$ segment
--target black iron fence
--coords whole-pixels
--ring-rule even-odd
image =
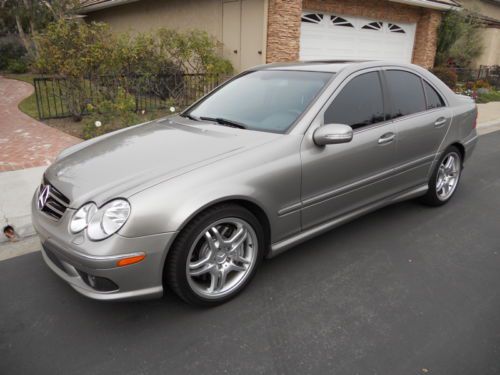
[[[470,69],[454,68],[457,74],[457,78],[458,82],[466,83],[469,82],[475,82],[479,80],[483,80],[489,83],[492,87],[500,88],[500,66],[488,66],[482,65],[477,69]]]
[[[37,108],[40,119],[47,119],[84,116],[89,113],[90,109],[97,106],[104,100],[113,100],[121,95],[134,99],[135,105],[135,111],[149,111],[163,109],[172,106],[183,108],[213,89],[228,78],[226,77],[203,74],[189,74],[177,72],[177,73],[153,76],[132,75],[128,76],[109,76],[91,77],[80,79],[75,79],[59,77],[42,77],[34,78],[34,83]]]

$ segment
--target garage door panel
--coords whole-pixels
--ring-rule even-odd
[[[325,59],[379,59],[411,62],[416,24],[409,24],[379,20],[374,20],[358,17],[353,17],[323,13],[305,12],[303,16],[300,44],[300,60]],[[341,22],[345,26],[340,26],[334,22]],[[310,20],[304,23],[304,19]]]

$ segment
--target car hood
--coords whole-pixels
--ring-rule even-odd
[[[127,197],[145,188],[213,163],[220,159],[233,156],[241,152],[268,142],[281,136],[276,134],[232,128],[208,123],[196,122],[176,116],[158,120],[112,133],[74,146],[64,151],[54,164],[49,167],[45,174],[45,178],[69,199],[71,207],[76,208],[89,201],[94,201],[99,205],[114,197]]]

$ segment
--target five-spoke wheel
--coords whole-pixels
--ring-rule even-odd
[[[439,160],[433,172],[429,181],[429,189],[424,197],[422,197],[422,201],[428,205],[437,206],[444,204],[452,197],[458,185],[462,168],[462,157],[460,151],[454,146],[450,146],[443,154]]]
[[[217,221],[206,227],[193,243],[188,256],[189,260],[186,270],[189,283],[195,293],[208,298],[218,297],[229,293],[245,281],[256,261],[257,248],[258,244],[255,231],[250,224],[239,218],[225,218]]]
[[[256,217],[249,210],[231,203],[211,208],[199,215],[182,230],[170,251],[165,267],[165,280],[169,287],[181,297],[188,302],[201,305],[213,305],[221,303],[233,297],[243,288],[253,275],[258,264],[262,257],[262,250],[264,246],[262,229]]]

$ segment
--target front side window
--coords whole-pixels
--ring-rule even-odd
[[[326,111],[325,110],[324,119],[325,124],[330,124],[335,123],[349,125],[354,129],[384,121],[384,107],[382,91],[379,76],[377,72],[371,72],[357,76],[350,81],[335,98]]]
[[[391,102],[391,108],[390,112],[391,118],[397,118],[426,110],[426,104],[424,94],[420,77],[414,74],[405,71],[395,70],[389,70],[385,72],[387,86],[389,91]]]
[[[307,108],[320,92],[329,80],[333,77],[334,73],[280,70],[262,70],[248,73],[228,83],[204,99],[184,115],[197,119],[209,118],[216,119],[223,119],[241,124],[250,129],[281,133],[285,133]]]
[[[436,91],[433,87],[432,87],[425,81],[423,81],[427,104],[427,109],[432,109],[439,108],[445,106],[444,100],[441,97]]]

